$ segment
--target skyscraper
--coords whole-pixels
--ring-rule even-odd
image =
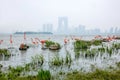
[[[53,32],[53,25],[51,24],[43,24],[43,32]]]
[[[83,35],[85,32],[85,26],[83,25],[79,25],[78,28],[78,34],[79,34]]]
[[[61,34],[67,34],[68,30],[68,18],[66,17],[59,17],[58,20],[58,33]]]
[[[113,34],[114,32],[114,28],[112,27],[111,26],[109,33]]]

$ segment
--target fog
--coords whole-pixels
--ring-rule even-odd
[[[68,18],[68,21],[69,27],[75,27],[79,25],[79,24],[84,25],[85,25],[87,29],[99,28],[102,30],[107,29],[112,27],[116,27],[120,28],[120,0],[0,0],[0,33],[9,33],[17,31],[41,31],[42,29],[42,25],[45,24],[49,23],[53,24],[54,31],[55,30],[56,30],[58,26],[58,17],[65,16],[69,17]]]

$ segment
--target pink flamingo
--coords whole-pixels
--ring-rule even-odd
[[[36,44],[36,42],[32,40],[34,39],[31,38],[32,43],[35,44]]]
[[[26,33],[24,31],[24,40],[26,40]]]
[[[38,42],[38,38],[35,38],[35,39],[36,44],[40,43]]]
[[[98,39],[100,39],[101,38],[102,40],[102,36],[100,35],[98,35],[93,38]]]
[[[113,34],[112,39],[116,39],[116,36],[114,35]]]
[[[42,45],[42,49],[44,47],[44,43],[48,40],[40,40],[40,41]]]
[[[64,39],[64,43],[67,44],[68,40],[66,39]]]
[[[78,41],[76,40],[81,40],[82,39],[82,35],[81,37],[74,37],[74,40]]]
[[[41,43],[39,38],[35,38],[35,39],[37,43],[40,42]]]
[[[66,45],[69,41],[70,40],[65,38],[64,41],[64,42]]]
[[[112,41],[113,40],[112,37],[108,36],[107,40],[108,38],[108,41]]]
[[[2,44],[3,40],[0,40],[0,46]]]
[[[46,41],[47,40],[40,40],[40,41],[43,45]]]
[[[13,43],[12,39],[12,35],[10,35],[10,43],[12,44]]]

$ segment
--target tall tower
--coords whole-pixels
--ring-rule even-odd
[[[66,34],[68,30],[68,18],[66,17],[59,17],[58,20],[58,30],[59,34]]]
[[[53,28],[53,25],[51,24],[43,24],[43,32],[52,32]]]

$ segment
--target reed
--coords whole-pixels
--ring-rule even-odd
[[[65,64],[69,64],[69,66],[72,62],[72,59],[70,54],[68,53],[67,52],[65,60]]]
[[[85,58],[89,57],[92,58],[98,53],[97,49],[90,49],[92,50],[87,50],[85,53]]]
[[[105,53],[106,49],[103,47],[99,48],[98,47],[98,51],[102,52],[100,53]]]
[[[112,44],[112,47],[118,50],[119,48],[120,50],[120,43],[114,43],[116,44]]]
[[[116,62],[116,66],[120,69],[120,62]]]
[[[51,41],[47,41],[45,42],[46,46],[47,47],[51,47],[49,46],[55,44],[55,42]]]
[[[51,74],[49,70],[44,70],[42,69],[38,71],[38,75],[36,76],[38,76],[38,80],[50,80],[51,78]]]
[[[9,50],[5,49],[0,49],[0,55],[10,56],[11,55]]]
[[[37,55],[33,57],[32,58],[32,62],[34,65],[38,65],[42,66],[44,62],[44,58],[43,55]]]
[[[77,40],[74,44],[74,48],[77,49],[85,49],[85,50],[89,48],[91,45],[90,41]]]
[[[109,71],[97,69],[95,71],[91,72],[83,73],[85,72],[77,72],[73,74],[72,72],[68,74],[67,75],[64,80],[119,80],[120,78],[120,70],[114,71]]]
[[[113,53],[113,49],[115,48],[109,48],[107,47],[106,49],[107,53],[111,56]]]
[[[91,44],[97,46],[102,44],[102,40],[95,40],[91,41]]]
[[[59,66],[63,65],[64,62],[62,57],[61,59],[59,56],[55,56],[50,63],[51,63],[51,65],[55,66]]]

